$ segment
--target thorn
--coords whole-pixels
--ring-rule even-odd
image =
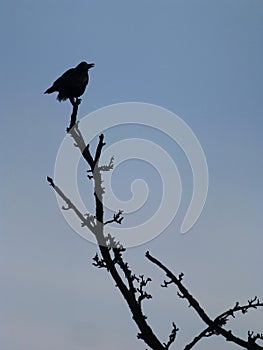
[[[49,182],[50,186],[54,187],[54,183],[52,178],[48,176],[47,177],[47,181]]]

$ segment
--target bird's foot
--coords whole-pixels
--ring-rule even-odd
[[[75,98],[70,97],[69,99],[72,105],[74,106],[75,104]]]
[[[69,98],[70,101],[73,106],[78,106],[80,104],[82,100],[78,98]]]

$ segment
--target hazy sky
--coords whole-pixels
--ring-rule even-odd
[[[83,239],[70,228],[61,214],[54,194],[46,182],[46,175],[53,175],[57,151],[64,137],[70,114],[70,104],[56,102],[55,95],[47,96],[42,93],[62,72],[84,60],[96,63],[90,74],[90,83],[79,110],[79,119],[93,111],[111,104],[134,101],[151,103],[168,109],[180,116],[191,128],[199,139],[207,159],[210,180],[208,196],[204,210],[198,221],[185,236],[179,230],[192,193],[191,170],[183,153],[177,145],[154,130],[137,126],[121,126],[106,132],[107,145],[129,137],[140,137],[161,145],[176,163],[182,179],[182,202],[175,220],[160,236],[148,243],[128,250],[126,256],[135,272],[150,275],[154,280],[150,287],[154,299],[144,302],[149,322],[163,341],[167,341],[173,320],[180,329],[176,348],[180,349],[205,327],[185,302],[177,299],[175,287],[163,290],[159,286],[165,276],[143,258],[147,249],[176,272],[184,272],[186,285],[212,317],[234,305],[237,300],[243,303],[254,296],[263,297],[262,262],[262,208],[263,150],[262,132],[263,98],[262,94],[263,68],[263,0],[201,0],[79,1],[3,1],[1,3],[1,91],[2,101],[1,174],[1,219],[2,225],[0,262],[1,300],[0,348],[7,350],[28,350],[145,349],[145,344],[136,339],[137,330],[126,305],[106,271],[98,270],[92,266],[92,258],[97,250],[93,244]],[[113,180],[113,190],[125,201],[131,196],[130,183],[136,178],[144,178],[149,184],[149,199],[140,217],[134,217],[138,222],[156,208],[161,197],[160,176],[150,166],[133,160],[116,169],[116,176]],[[263,312],[257,311],[228,323],[238,336],[245,337],[248,329],[262,332]],[[200,343],[195,349],[237,349],[220,338],[211,338]],[[88,167],[80,163],[78,175],[82,181],[80,185],[88,204],[93,192],[83,176]],[[132,221],[133,217],[127,217],[126,225]]]

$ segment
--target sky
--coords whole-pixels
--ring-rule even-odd
[[[262,263],[263,225],[262,215],[263,143],[262,139],[263,23],[263,2],[259,0],[230,0],[103,1],[10,1],[2,0],[1,5],[1,77],[0,84],[2,101],[1,174],[1,232],[0,275],[1,283],[0,340],[1,348],[7,350],[58,350],[145,349],[145,344],[136,338],[137,330],[127,306],[107,273],[92,266],[92,259],[97,251],[96,246],[78,235],[68,224],[62,215],[53,192],[46,182],[46,175],[53,176],[58,150],[65,136],[71,110],[69,102],[59,103],[54,96],[42,94],[60,74],[84,60],[96,63],[90,74],[90,82],[79,109],[79,120],[105,106],[127,102],[141,102],[155,105],[175,113],[189,126],[199,140],[206,158],[209,174],[209,187],[205,206],[198,220],[187,234],[180,234],[180,228],[191,198],[193,187],[191,168],[182,149],[159,130],[139,125],[120,125],[105,131],[107,146],[132,137],[151,141],[163,148],[176,164],[181,177],[182,196],[177,215],[170,225],[153,240],[127,250],[126,257],[134,272],[152,277],[153,281],[149,287],[154,299],[145,302],[144,310],[153,329],[163,342],[167,341],[173,321],[180,329],[174,348],[180,349],[205,327],[185,302],[177,298],[175,288],[161,289],[164,274],[146,260],[144,254],[148,250],[176,273],[185,272],[185,284],[212,318],[240,301],[244,303],[255,296],[263,297]],[[131,183],[136,179],[145,179],[150,193],[146,204],[132,215],[128,214],[123,225],[139,224],[156,210],[162,197],[162,172],[168,171],[162,166],[159,173],[144,161],[133,159],[118,166],[112,178],[112,189],[122,201],[131,199]],[[238,336],[245,338],[249,329],[262,333],[263,311],[253,311],[245,317],[238,317],[228,324]],[[92,188],[85,178],[87,166],[80,161],[77,171],[79,186],[87,206],[91,210]],[[218,337],[202,341],[195,349],[237,349]],[[104,130],[102,121],[90,115],[90,129],[95,125]],[[96,138],[91,142],[94,150]]]

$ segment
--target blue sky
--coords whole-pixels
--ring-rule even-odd
[[[79,110],[79,118],[110,104],[134,101],[151,103],[171,110],[187,122],[199,139],[207,159],[210,181],[206,205],[199,220],[187,235],[180,235],[179,230],[191,194],[191,179],[187,162],[177,146],[153,132],[146,135],[159,142],[176,161],[182,177],[183,192],[182,205],[175,220],[163,234],[145,245],[127,250],[127,258],[136,272],[146,273],[155,279],[150,288],[155,297],[144,305],[150,323],[165,342],[174,320],[180,329],[177,345],[179,349],[204,327],[183,301],[177,299],[175,289],[163,290],[158,287],[164,276],[144,259],[144,251],[149,250],[177,272],[185,272],[185,283],[212,316],[233,305],[238,300],[244,302],[255,295],[262,297],[262,182],[263,174],[262,145],[263,17],[263,2],[259,0],[239,0],[123,1],[26,1],[1,1],[1,89],[2,93],[1,182],[1,220],[2,224],[0,264],[1,288],[1,322],[0,341],[4,350],[50,350],[117,349],[145,349],[144,344],[136,339],[137,330],[131,319],[128,309],[106,272],[97,270],[90,264],[97,247],[76,235],[64,220],[58,208],[54,194],[46,184],[46,175],[53,175],[57,151],[64,137],[70,114],[70,103],[58,103],[53,95],[47,96],[42,93],[62,72],[84,60],[96,63],[90,74],[90,83]],[[247,328],[262,332],[262,312],[253,312],[246,318],[239,318],[230,324],[237,335],[246,337]],[[106,134],[108,144],[139,132],[144,135],[145,131],[134,128],[114,130]],[[218,338],[201,343],[195,349],[236,349]],[[118,195],[129,196],[130,189],[119,168],[116,172],[117,182],[127,186],[127,192]],[[150,170],[143,165],[137,168],[133,177],[144,171],[148,179]],[[124,173],[132,170],[124,165]],[[153,172],[152,181],[159,178]],[[156,202],[147,206],[155,208]],[[80,171],[87,169],[80,164]],[[156,184],[149,182],[149,189]],[[158,201],[158,194],[152,198]]]

